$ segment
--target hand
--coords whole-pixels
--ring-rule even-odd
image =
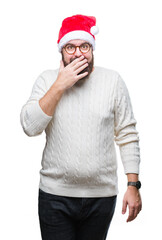
[[[58,75],[56,82],[65,90],[71,87],[79,80],[84,77],[89,73],[87,72],[80,74],[79,73],[88,66],[88,62],[86,58],[85,60],[83,55],[73,61],[65,67],[64,68],[64,64],[62,60],[60,62],[60,67]]]
[[[124,196],[123,201],[122,214],[126,214],[127,204],[129,208],[129,215],[127,219],[127,222],[129,222],[135,219],[141,210],[142,208],[142,202],[141,197],[139,191],[136,187],[132,186],[128,186],[128,188]]]

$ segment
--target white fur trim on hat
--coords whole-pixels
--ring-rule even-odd
[[[79,30],[75,30],[77,31],[73,31],[66,34],[62,37],[58,45],[59,52],[61,52],[62,47],[68,42],[71,40],[76,39],[88,41],[91,45],[92,43],[93,50],[95,50],[95,40],[92,35],[85,31]]]

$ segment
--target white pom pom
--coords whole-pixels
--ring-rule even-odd
[[[94,27],[91,27],[90,32],[94,35],[98,34],[99,30],[100,29],[96,26],[92,26]]]

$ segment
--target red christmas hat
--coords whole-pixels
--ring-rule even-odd
[[[91,44],[92,44],[93,50],[95,49],[95,36],[99,31],[98,27],[96,25],[96,18],[93,16],[77,15],[73,15],[73,16],[65,18],[62,23],[62,25],[60,29],[58,39],[57,41],[59,52],[61,52],[62,47],[68,42],[71,40],[75,39],[79,39],[87,41]]]

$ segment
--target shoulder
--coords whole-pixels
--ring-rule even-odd
[[[113,84],[113,85],[115,88],[118,83],[118,80],[119,82],[121,78],[119,72],[113,69],[103,67],[99,66],[95,66],[95,74],[99,80],[99,81],[103,80],[101,81],[107,82],[107,84]]]
[[[104,67],[97,66],[95,67],[96,69],[96,75],[99,81],[103,80],[105,84],[106,83],[109,87],[112,86],[113,86],[114,90],[119,93],[124,95],[128,95],[128,91],[127,86],[125,82],[121,76],[119,72],[113,69],[104,68]]]

